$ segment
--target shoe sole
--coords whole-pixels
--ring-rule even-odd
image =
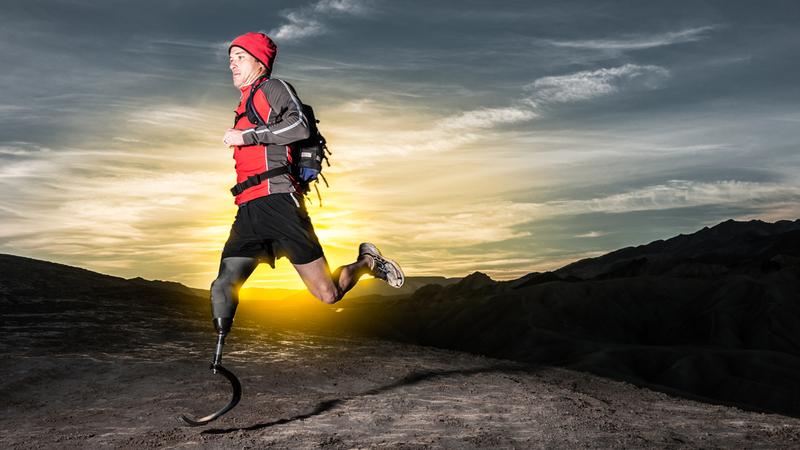
[[[404,274],[399,264],[392,260],[381,256],[381,257],[387,265],[391,266],[393,270],[394,280],[393,280],[387,275],[387,282],[391,287],[398,288],[402,287],[404,283]]]

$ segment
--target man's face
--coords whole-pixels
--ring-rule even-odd
[[[260,62],[242,48],[234,46],[231,50],[229,56],[229,67],[232,73],[233,84],[238,88],[255,80],[260,71],[262,66]]]

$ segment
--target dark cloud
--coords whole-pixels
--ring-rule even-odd
[[[172,97],[176,102],[201,89],[218,100],[229,94],[223,43],[246,29],[272,30],[288,24],[290,15],[320,22],[326,32],[281,41],[276,73],[307,80],[309,85],[335,88],[336,82],[372,91],[409,91],[409,85],[438,85],[441,89],[421,90],[422,98],[446,99],[472,90],[482,100],[497,96],[501,102],[516,94],[514,89],[542,77],[631,64],[666,66],[675,76],[667,92],[647,97],[664,104],[687,103],[722,97],[731,98],[771,95],[777,100],[798,93],[791,75],[797,72],[796,53],[800,31],[795,25],[800,7],[791,2],[769,2],[768,6],[742,2],[671,2],[667,4],[632,2],[502,2],[502,7],[484,2],[328,2],[321,9],[318,2],[238,2],[234,8],[217,2],[161,1],[157,2],[19,1],[2,6],[0,57],[13,62],[0,79],[4,104],[36,108],[30,119],[57,124],[60,115],[102,108],[108,98]],[[0,129],[1,137],[16,139],[22,118]],[[358,13],[343,14],[328,4],[347,5]],[[67,94],[76,96],[60,101],[52,96]],[[320,64],[302,64],[316,59]]]

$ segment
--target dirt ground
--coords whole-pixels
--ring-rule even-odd
[[[127,352],[53,355],[22,352],[5,356],[6,365],[0,386],[3,403],[0,421],[0,448],[302,448],[800,448],[800,419],[750,412],[678,398],[586,374],[555,368],[540,368],[460,353],[379,341],[327,338],[288,332],[248,340],[230,340],[224,365],[240,377],[243,387],[243,400],[231,413],[205,427],[184,427],[176,418],[183,413],[199,417],[225,405],[230,391],[226,380],[209,372],[210,346],[162,345]]]

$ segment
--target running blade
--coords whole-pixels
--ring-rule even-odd
[[[190,418],[185,415],[181,415],[180,418],[184,423],[190,426],[201,426],[217,419],[235,407],[239,402],[241,398],[241,384],[235,375],[220,365],[215,366],[217,367],[212,366],[212,370],[228,379],[232,387],[232,397],[229,403],[221,409],[207,416],[197,419]]]

